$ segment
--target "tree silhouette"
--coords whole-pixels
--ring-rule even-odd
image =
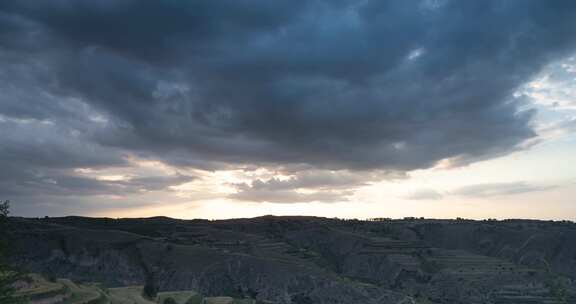
[[[7,229],[10,201],[5,201],[0,204],[0,303],[5,304],[19,304],[25,302],[23,298],[16,296],[15,292],[14,283],[20,278],[20,274],[11,267],[8,263],[7,252],[9,248],[9,241],[7,235]]]
[[[143,288],[143,292],[142,293],[144,297],[148,299],[153,300],[157,297],[158,289],[158,287],[153,276],[154,275],[148,274],[150,275],[147,275],[145,284]]]

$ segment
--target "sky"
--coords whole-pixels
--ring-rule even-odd
[[[0,199],[10,199],[13,215],[30,217],[78,215],[116,217],[234,218],[267,215],[309,215],[346,218],[403,217],[452,218],[524,218],[576,220],[576,1],[490,0],[479,1],[419,0],[311,0],[293,1],[239,0],[181,1],[103,0],[1,0],[0,5]]]

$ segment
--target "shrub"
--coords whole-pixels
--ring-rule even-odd
[[[202,304],[203,300],[203,296],[199,294],[196,294],[192,296],[186,301],[186,304]]]
[[[175,299],[171,297],[168,297],[164,299],[163,304],[178,304]]]

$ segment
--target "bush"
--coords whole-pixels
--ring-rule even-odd
[[[164,299],[163,304],[178,304],[175,299],[171,297],[168,297]]]
[[[199,294],[196,294],[192,296],[186,301],[186,304],[202,304],[203,298],[203,296]]]

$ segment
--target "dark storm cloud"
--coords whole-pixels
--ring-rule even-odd
[[[0,117],[0,137],[2,141],[0,147],[0,195],[4,198],[12,198],[21,210],[26,210],[22,205],[34,206],[45,201],[50,196],[55,202],[60,198],[70,196],[115,195],[120,196],[147,191],[165,190],[172,186],[183,184],[192,180],[191,176],[176,174],[177,175],[135,177],[124,180],[111,181],[98,179],[80,174],[75,169],[90,168],[94,169],[114,167],[119,168],[130,166],[121,152],[118,149],[103,147],[88,141],[84,134],[75,129],[63,128],[49,120],[43,120]]]
[[[233,40],[237,37],[247,36],[266,31],[271,28],[278,28],[297,19],[306,2],[272,2],[264,0],[244,1],[223,0],[211,1],[182,1],[174,0],[152,1],[128,0],[104,0],[100,1],[82,0],[59,0],[47,2],[40,2],[32,0],[7,0],[0,4],[0,8],[9,15],[23,16],[28,19],[44,24],[57,35],[64,37],[66,41],[76,46],[99,45],[110,48],[128,55],[160,62],[170,61],[171,55],[192,55],[182,53],[191,50],[202,51],[203,47],[195,44],[221,41],[223,36],[227,39]],[[185,50],[178,50],[184,44],[189,44],[194,48]]]
[[[162,151],[181,149],[189,151],[197,158],[227,162],[304,163],[330,168],[390,168],[403,170],[426,167],[443,158],[465,155],[474,158],[508,151],[534,134],[529,126],[530,113],[517,111],[519,102],[512,97],[513,91],[544,64],[572,49],[576,27],[573,1],[511,1],[454,2],[407,1],[339,1],[335,2],[305,1],[299,3],[258,1],[247,3],[236,1],[109,1],[65,0],[45,2],[20,0],[3,2],[1,6],[6,15],[40,25],[62,46],[74,50],[70,58],[56,58],[50,63],[59,77],[60,88],[69,94],[81,96],[113,117],[126,127],[100,139],[103,143],[131,149]]]
[[[536,135],[531,127],[531,111],[520,111],[524,98],[514,96],[514,91],[547,64],[574,51],[576,40],[576,1],[546,1],[528,0],[506,1],[264,1],[213,0],[209,1],[65,0],[0,0],[0,90],[0,112],[7,118],[46,121],[79,136],[77,145],[68,146],[60,153],[83,157],[59,157],[45,166],[89,167],[95,165],[117,165],[123,161],[117,153],[128,152],[164,160],[173,164],[207,168],[243,164],[283,166],[305,165],[314,168],[337,170],[381,169],[399,171],[430,167],[443,158],[456,158],[466,163],[511,152]],[[5,141],[9,128],[1,139],[7,151],[23,149],[28,143]],[[15,164],[37,158],[13,153],[1,161]],[[77,153],[88,146],[101,152]]]
[[[9,194],[11,189],[17,195],[47,195],[68,196],[72,195],[76,196],[93,195],[116,195],[120,196],[145,191],[153,191],[164,190],[171,186],[177,186],[193,180],[191,176],[180,175],[168,176],[146,177],[140,177],[124,180],[101,180],[89,177],[80,176],[69,172],[61,171],[52,172],[47,175],[35,174],[31,174],[27,178],[27,185],[18,185],[14,183],[6,189]],[[31,183],[35,187],[30,187]]]
[[[26,166],[23,162],[13,166],[2,161],[3,169],[0,175],[0,192],[3,196],[16,200],[18,204],[35,204],[49,197],[61,197],[76,196],[74,197],[112,195],[128,199],[127,195],[151,191],[170,191],[169,187],[183,184],[193,180],[193,176],[182,175],[152,176],[128,178],[123,180],[104,180],[79,174],[73,170],[46,168],[40,168],[33,166]]]

